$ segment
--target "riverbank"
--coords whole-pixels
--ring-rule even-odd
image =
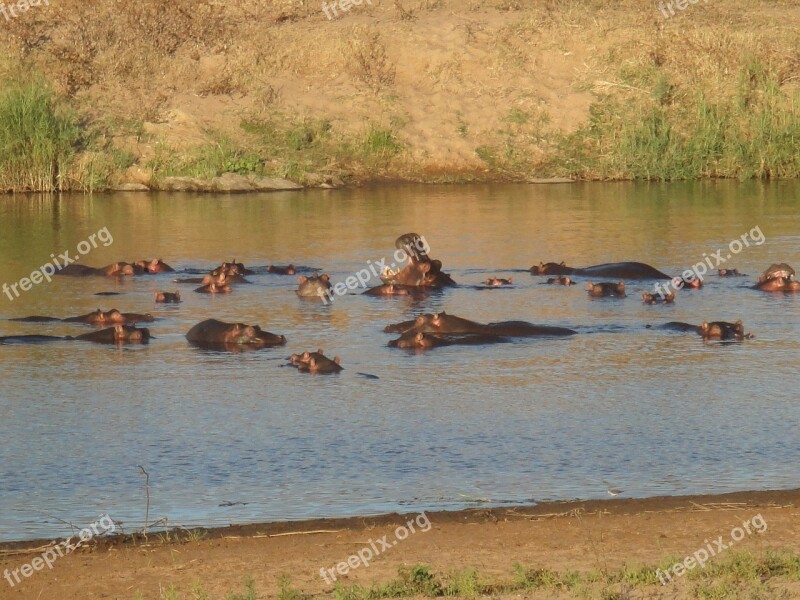
[[[534,3],[485,0],[464,5],[460,0],[403,0],[364,3],[329,19],[319,7],[285,0],[267,3],[176,0],[165,5],[148,0],[122,6],[110,0],[90,4],[66,0],[35,6],[11,19],[1,19],[0,58],[0,190],[173,189],[174,177],[211,181],[227,173],[250,177],[283,178],[304,186],[334,187],[377,181],[441,182],[520,181],[552,177],[591,179],[795,178],[800,174],[798,101],[800,97],[800,9],[793,2],[740,1],[696,3],[667,16],[655,6],[632,0]]]
[[[165,534],[151,533],[147,538],[107,538],[58,560],[50,571],[46,568],[11,588],[4,580],[2,598],[142,598],[146,599],[265,598],[297,599],[311,597],[372,598],[449,596],[515,598],[782,598],[800,595],[800,490],[766,492],[743,492],[723,495],[545,503],[534,506],[417,514],[263,524]],[[0,570],[19,568],[43,551],[25,551],[32,543],[0,545]],[[349,557],[376,548],[368,566]],[[704,558],[708,556],[702,569],[687,558]],[[674,567],[679,561],[690,567],[685,575]],[[401,541],[398,526],[408,530]]]

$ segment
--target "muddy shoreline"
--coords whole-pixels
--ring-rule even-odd
[[[642,514],[650,512],[676,512],[696,510],[701,506],[730,505],[748,506],[791,505],[800,506],[800,488],[788,490],[744,491],[716,494],[677,496],[660,496],[644,498],[614,498],[598,500],[570,500],[542,502],[530,505],[518,505],[483,508],[479,507],[450,511],[424,511],[432,522],[439,524],[479,524],[518,520],[543,519],[581,514],[585,515],[598,514],[621,516]],[[217,539],[231,537],[266,537],[334,530],[354,531],[379,527],[402,525],[419,512],[395,513],[364,516],[321,518],[293,521],[279,521],[239,524],[217,527],[195,527],[191,531],[203,531],[205,539]],[[0,551],[37,552],[41,547],[54,542],[51,537],[29,540],[0,542]],[[100,548],[137,543],[145,537],[139,533],[94,538],[90,544]],[[150,538],[163,532],[163,528],[151,527]],[[181,528],[169,531],[181,532]]]

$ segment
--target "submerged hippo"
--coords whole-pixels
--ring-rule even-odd
[[[390,333],[406,333],[410,332],[460,334],[478,334],[511,337],[547,336],[563,336],[572,335],[577,332],[567,328],[538,325],[522,321],[508,321],[483,324],[442,312],[437,314],[425,314],[418,317],[414,320],[387,326],[384,331]]]
[[[123,262],[118,262],[100,268],[96,268],[79,264],[70,264],[55,273],[56,275],[85,277],[86,276],[107,276],[111,277],[124,276],[131,276],[144,273],[143,269],[135,265]]]
[[[156,303],[182,303],[181,297],[179,291],[172,292],[168,292],[162,291],[163,292],[154,291],[154,299]]]
[[[561,276],[556,278],[548,278],[545,284],[552,285],[558,285],[569,286],[575,283],[570,277],[566,276]]]
[[[492,287],[499,287],[504,286],[513,285],[513,278],[506,279],[493,277],[488,279],[484,283],[484,285]]]
[[[319,349],[315,352],[305,352],[302,354],[293,354],[290,359],[292,365],[298,368],[298,370],[315,374],[324,374],[337,373],[343,370],[340,364],[340,358],[336,355],[332,360],[326,357],[322,349]]]
[[[745,333],[742,321],[740,319],[734,323],[720,321],[710,322],[704,322],[698,326],[687,323],[679,322],[670,322],[663,325],[659,328],[675,331],[684,332],[695,332],[705,339],[722,340],[735,340],[752,339],[754,334]]]
[[[144,344],[148,343],[151,337],[149,329],[119,324],[112,327],[77,336],[59,336],[25,335],[0,337],[0,344],[31,343],[41,343],[59,341],[84,341],[111,344],[140,343]]]
[[[531,267],[530,271],[532,275],[572,275],[590,277],[602,277],[639,280],[644,279],[671,279],[671,277],[649,265],[638,262],[627,262],[600,264],[582,268],[574,268],[566,266],[564,262],[558,263],[550,262]]]
[[[282,275],[296,275],[296,270],[295,265],[291,264],[287,266],[281,266],[269,265],[267,269],[267,273]]]
[[[305,298],[322,298],[326,296],[330,296],[329,291],[332,287],[329,274],[315,274],[310,277],[302,276],[298,277],[299,286],[296,292],[298,296]]]
[[[795,292],[800,291],[800,281],[794,280],[795,272],[793,268],[784,262],[777,264],[773,264],[759,276],[753,289],[772,292]]]
[[[590,297],[626,297],[625,286],[623,280],[616,283],[610,282],[605,282],[595,283],[591,282],[587,283],[587,290]]]
[[[746,275],[739,273],[738,269],[732,268],[723,268],[718,270],[718,275],[721,277],[742,277]]]
[[[194,290],[196,293],[217,294],[227,294],[232,293],[233,290],[231,286],[226,284],[220,284],[211,282],[212,283],[199,287]]]
[[[422,350],[439,347],[463,344],[470,345],[478,345],[494,343],[501,343],[510,341],[508,338],[497,335],[475,334],[440,334],[409,331],[401,335],[401,337],[388,343],[388,346],[403,349],[413,349]]]
[[[173,272],[176,270],[163,262],[161,258],[157,259],[136,261],[133,266],[138,270],[140,269],[142,273],[156,274],[160,273]]]
[[[152,322],[156,319],[150,314],[126,313],[122,313],[116,309],[112,309],[108,311],[103,311],[98,308],[97,310],[87,314],[63,319],[51,317],[37,316],[9,319],[13,321],[28,322],[51,322],[55,321],[70,322],[76,322],[97,325],[122,324],[133,324],[139,322]]]
[[[667,304],[674,303],[676,295],[673,291],[664,295],[642,292],[642,298],[644,303],[652,305],[660,303]]]
[[[186,335],[187,340],[191,343],[199,346],[214,347],[245,346],[258,348],[279,346],[286,344],[286,338],[282,335],[278,335],[263,331],[256,325],[248,325],[241,323],[228,323],[213,319],[208,319],[192,327]]]
[[[427,293],[425,288],[410,286],[405,286],[397,284],[384,284],[369,289],[364,292],[364,295],[383,297],[392,297],[399,296],[412,297],[416,299],[421,299],[427,297]]]

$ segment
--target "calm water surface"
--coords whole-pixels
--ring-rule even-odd
[[[144,465],[151,477],[151,517],[186,526],[474,506],[478,498],[505,503],[574,498],[603,498],[611,486],[631,497],[797,487],[800,479],[800,369],[800,295],[763,294],[747,288],[767,264],[785,261],[800,268],[800,184],[764,184],[710,183],[703,184],[449,187],[410,187],[237,196],[152,195],[122,194],[52,198],[19,197],[0,200],[0,282],[12,283],[106,226],[115,240],[81,260],[93,266],[158,256],[178,269],[208,269],[231,257],[255,266],[294,263],[324,269],[337,281],[393,253],[395,237],[410,230],[421,233],[460,286],[419,302],[348,295],[327,307],[297,300],[295,278],[260,274],[228,296],[208,297],[183,286],[183,305],[153,305],[152,290],[177,288],[170,275],[123,280],[56,278],[11,301],[0,295],[0,334],[88,332],[80,325],[15,323],[5,319],[34,314],[64,317],[109,308],[157,315],[150,346],[120,349],[79,343],[0,347],[0,539],[22,539],[70,533],[60,520],[86,525],[104,512],[133,529],[144,520],[145,490],[137,465]],[[674,306],[644,306],[637,295],[653,283],[633,281],[624,300],[590,300],[582,286],[550,287],[521,270],[550,259],[576,266],[637,259],[674,275],[758,226],[767,242],[745,249],[728,263],[751,276],[743,279],[708,278],[704,290],[682,292]],[[440,309],[480,321],[515,319],[576,328],[581,334],[565,340],[540,339],[487,347],[451,347],[418,354],[388,348],[384,325]],[[192,325],[208,317],[254,323],[289,338],[287,347],[235,355],[191,348],[183,336]],[[647,330],[644,325],[669,321],[738,320],[757,336],[743,344],[703,344],[698,337]],[[341,357],[346,370],[338,376],[308,376],[282,366],[289,353],[321,347]],[[483,291],[471,287],[492,275],[514,277],[515,288]],[[96,297],[99,291],[120,291],[121,297]]]

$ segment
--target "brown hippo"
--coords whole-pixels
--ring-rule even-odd
[[[154,274],[170,272],[174,272],[175,270],[164,262],[160,259],[144,260],[137,261],[133,264],[144,273]]]
[[[682,332],[695,332],[704,338],[704,340],[712,339],[717,340],[740,340],[754,338],[753,334],[744,332],[742,321],[738,320],[736,323],[722,322],[704,322],[699,326],[681,322],[670,322],[663,325],[659,328]]]
[[[401,337],[388,343],[389,347],[408,349],[424,350],[432,348],[462,344],[477,345],[506,342],[510,341],[508,338],[497,335],[475,334],[436,334],[410,331],[401,335]]]
[[[123,262],[117,262],[101,268],[96,268],[78,264],[71,264],[66,266],[55,273],[56,275],[73,276],[107,276],[111,277],[120,276],[131,276],[143,273],[142,268],[131,264]]]
[[[148,343],[151,337],[149,329],[132,326],[118,324],[113,327],[111,327],[94,332],[80,335],[75,337],[75,340],[95,342],[96,343],[111,343],[115,344],[132,343]]]
[[[108,311],[102,311],[99,307],[96,311],[81,316],[66,318],[62,320],[65,322],[79,322],[97,325],[110,324],[133,324],[139,322],[152,322],[156,319],[150,314],[122,313],[116,309],[112,309]]]
[[[690,277],[677,277],[673,278],[671,283],[674,288],[679,289],[701,289],[704,284],[703,279],[699,277],[692,276]]]
[[[773,264],[763,273],[759,276],[754,288],[759,290],[773,292],[796,292],[800,291],[800,281],[794,280],[795,274],[794,269],[784,262],[779,264]]]
[[[626,297],[625,286],[624,281],[620,281],[617,283],[607,282],[595,283],[591,282],[587,283],[587,290],[590,297]]]
[[[738,320],[734,323],[724,322],[703,322],[698,328],[698,332],[704,339],[727,340],[731,339],[738,340],[753,338],[752,334],[745,334],[742,320]]]
[[[574,268],[566,266],[564,262],[558,263],[550,262],[531,267],[530,271],[532,275],[573,275],[591,277],[603,277],[625,279],[671,279],[669,276],[649,265],[638,262],[625,262],[601,264],[583,268]]]
[[[430,248],[423,237],[415,233],[408,233],[397,238],[395,244],[400,252],[401,256],[396,252],[394,258],[399,261],[407,258],[409,262],[401,271],[395,271],[387,266],[381,276],[382,281],[387,284],[395,284],[420,287],[439,288],[456,285],[450,276],[442,271],[442,263],[438,260],[432,260],[428,254]]]
[[[281,266],[269,265],[267,269],[267,273],[282,275],[296,275],[296,270],[295,265],[291,264],[287,266]]]
[[[742,277],[746,275],[739,273],[738,269],[732,268],[723,268],[718,270],[718,275],[721,277]]]
[[[426,298],[428,294],[424,288],[411,286],[405,286],[397,284],[385,284],[368,289],[364,293],[364,295],[383,297],[410,296],[416,299]]]
[[[575,283],[570,277],[566,276],[560,276],[556,278],[548,278],[545,284],[554,285],[558,285],[569,286]]]
[[[179,291],[172,292],[168,292],[162,291],[163,292],[154,291],[154,299],[156,303],[181,303],[181,296]]]
[[[212,282],[206,285],[196,288],[194,291],[198,293],[215,294],[227,294],[232,293],[232,286],[225,284],[220,284]]]
[[[31,343],[41,343],[59,341],[87,341],[97,343],[117,344],[132,343],[148,343],[151,337],[149,329],[119,324],[112,327],[74,337],[70,336],[61,337],[57,336],[29,335],[0,337],[0,344]]]
[[[297,295],[304,298],[322,298],[330,295],[329,291],[332,287],[329,274],[315,274],[310,277],[300,276],[298,279],[300,285],[296,291]]]
[[[291,355],[291,364],[295,366],[301,371],[308,372],[314,374],[324,374],[337,373],[343,370],[340,364],[340,358],[337,356],[332,359],[325,357],[322,349],[319,349],[315,352],[305,352],[301,355],[295,354]]]
[[[248,325],[241,323],[228,323],[213,319],[208,319],[192,327],[186,335],[187,340],[191,343],[200,346],[216,347],[237,346],[244,346],[261,348],[284,345],[286,341],[285,336],[262,331],[258,325]]]
[[[71,322],[76,322],[97,325],[124,324],[133,324],[139,322],[152,322],[156,319],[150,314],[122,313],[116,309],[112,309],[108,311],[103,311],[98,308],[97,310],[87,314],[63,319],[51,317],[36,316],[12,319],[13,321],[30,322],[50,322],[54,321]]]
[[[493,277],[488,279],[484,283],[484,285],[494,287],[498,287],[502,286],[513,285],[513,278],[504,279],[502,278],[497,278]]]
[[[411,321],[388,326],[383,331],[401,333],[413,332],[432,333],[463,334],[476,334],[511,337],[548,336],[559,336],[572,335],[577,332],[567,328],[537,325],[523,321],[508,321],[483,324],[442,312],[437,314],[424,314]]]
[[[642,298],[644,303],[652,305],[656,304],[661,303],[665,304],[674,303],[676,295],[673,291],[664,295],[642,292]]]

